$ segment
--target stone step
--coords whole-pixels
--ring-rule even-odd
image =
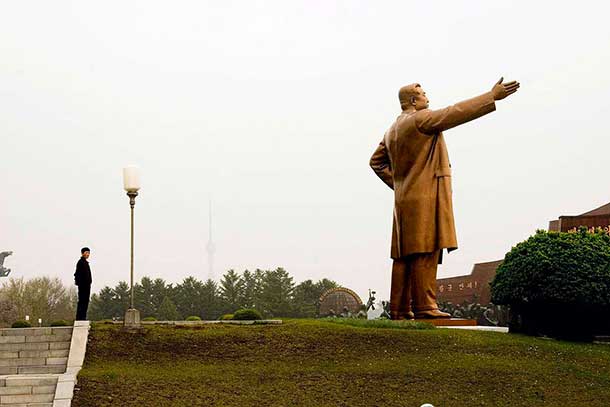
[[[0,396],[5,395],[17,395],[40,394],[54,394],[56,389],[56,385],[51,385],[47,386],[10,386],[0,387]]]
[[[40,394],[18,395],[0,395],[0,405],[4,406],[5,405],[9,406],[17,404],[25,404],[27,405],[35,403],[52,403],[54,399],[54,394],[52,393],[50,394]]]
[[[69,355],[69,349],[63,350],[54,350],[34,351],[30,351],[24,350],[18,352],[18,357],[21,358],[67,358]],[[2,356],[0,351],[0,353],[0,359]]]
[[[47,358],[12,358],[0,359],[0,367],[8,367],[39,366],[52,365],[50,366],[67,365],[68,357],[49,357]]]
[[[38,328],[14,328],[0,329],[0,336],[37,336],[60,335],[72,335],[73,327],[40,327]]]
[[[65,364],[63,365],[54,365],[32,366],[25,366],[17,368],[17,374],[56,374],[65,373],[67,368]]]
[[[52,342],[33,342],[28,343],[24,342],[18,343],[0,343],[0,352],[9,352],[32,351],[61,350],[69,350],[70,346],[70,341]]]
[[[52,406],[58,380],[57,377],[44,375],[42,376],[27,376],[23,377],[15,376],[9,376],[0,378],[0,405],[13,407],[22,406]]]

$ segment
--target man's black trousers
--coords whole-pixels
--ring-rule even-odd
[[[78,302],[77,307],[76,320],[87,320],[87,311],[89,303],[90,292],[91,286],[89,285],[82,285],[78,287]]]

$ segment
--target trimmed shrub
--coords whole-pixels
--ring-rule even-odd
[[[537,335],[545,335],[575,339],[590,339],[593,335],[610,333],[610,324],[607,316],[610,311],[610,236],[603,233],[589,233],[586,228],[581,228],[577,233],[567,233],[539,231],[528,239],[516,245],[506,256],[491,284],[492,300],[494,304],[509,305],[511,310],[509,327],[512,332],[520,332]]]
[[[253,309],[240,309],[233,314],[233,320],[262,320],[262,316],[257,310]]]
[[[50,326],[53,327],[67,326],[71,326],[72,324],[69,322],[65,320],[57,320],[52,322],[51,322]]]
[[[186,321],[201,321],[201,318],[198,316],[190,316],[186,318]]]
[[[158,321],[156,320],[158,319],[153,316],[149,316],[144,318],[143,317],[142,321],[149,322],[154,321]]]
[[[30,322],[23,320],[18,320],[13,323],[11,327],[14,328],[29,328],[33,326],[30,323]]]
[[[222,315],[219,319],[220,320],[233,320],[234,318],[234,314],[226,314]]]

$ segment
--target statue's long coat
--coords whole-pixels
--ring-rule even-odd
[[[403,112],[387,132],[371,158],[370,165],[378,176],[394,191],[395,197],[391,251],[391,257],[397,259],[416,253],[429,253],[439,249],[446,248],[450,251],[457,248],[457,244],[452,203],[451,171],[446,144],[442,132],[496,110],[492,93],[487,93],[440,110],[423,109],[412,113]]]

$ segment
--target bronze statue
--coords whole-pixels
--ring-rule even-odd
[[[4,262],[6,258],[7,257],[13,254],[13,252],[11,251],[5,251],[0,253],[0,277],[6,277],[10,274],[11,270],[5,267],[4,266]]]
[[[440,110],[428,110],[429,101],[420,84],[407,85],[400,89],[399,96],[402,112],[386,133],[370,160],[370,165],[381,180],[394,190],[395,199],[391,251],[393,262],[390,301],[390,312],[392,319],[433,318],[449,318],[450,314],[440,311],[436,302],[436,281],[437,267],[442,261],[442,249],[450,251],[457,249],[452,203],[451,170],[447,149],[442,132],[487,114],[495,110],[495,101],[503,99],[516,92],[520,85],[515,81],[504,83],[502,77],[493,87],[491,91]]]

